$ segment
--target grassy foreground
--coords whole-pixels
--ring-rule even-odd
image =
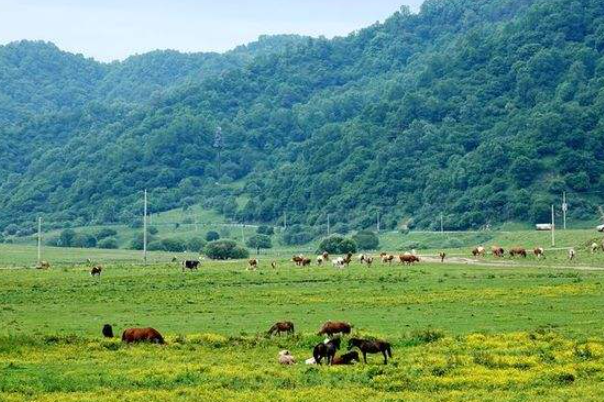
[[[372,270],[356,265],[340,273],[329,268],[295,269],[283,260],[277,272],[264,268],[257,272],[244,272],[244,262],[206,263],[199,273],[182,273],[174,264],[145,268],[111,264],[100,281],[91,278],[85,268],[62,268],[45,272],[32,270],[0,270],[0,400],[13,401],[171,401],[223,400],[228,401],[404,400],[437,401],[600,401],[604,391],[604,325],[601,306],[604,299],[604,272],[517,267],[500,268],[456,265],[425,264],[411,268],[375,266]],[[306,366],[280,367],[276,362],[277,351],[287,348],[301,361],[309,357],[312,346],[322,340],[313,333],[327,318],[352,321],[358,334],[385,338],[394,344],[394,358],[389,366],[381,366],[379,357],[371,357],[368,365],[331,368]],[[118,332],[128,326],[151,325],[167,335],[168,346],[124,346],[117,340],[100,339],[100,327],[110,322]],[[261,334],[274,322],[285,318],[295,322],[300,336],[268,340]]]

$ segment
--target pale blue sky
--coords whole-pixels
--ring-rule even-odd
[[[183,51],[223,51],[254,40],[261,34],[293,33],[316,36],[323,35],[329,37],[344,35],[383,19],[394,13],[403,5],[409,5],[413,11],[418,11],[421,0],[199,0],[0,0],[0,44],[22,39],[39,39],[53,42],[63,49],[106,61],[121,59],[131,55],[157,49],[175,49]]]

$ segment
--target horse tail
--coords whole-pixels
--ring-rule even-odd
[[[392,358],[392,351],[391,346],[392,345],[388,344],[386,349],[388,356],[388,357]]]
[[[267,334],[270,335],[274,334],[273,333],[276,329],[276,325],[274,325],[268,330]]]
[[[291,332],[294,333],[295,331],[295,326],[292,322],[291,327]]]

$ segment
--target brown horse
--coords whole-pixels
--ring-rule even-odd
[[[417,256],[409,254],[403,254],[405,255],[400,255],[399,258],[400,262],[406,265],[411,265],[417,262],[418,264],[420,261],[420,260]]]
[[[502,247],[496,246],[492,246],[491,250],[494,257],[496,257],[500,258],[504,256],[505,252],[505,251]]]
[[[356,360],[356,362],[360,362],[359,354],[355,351],[352,351],[347,353],[340,356],[336,356],[332,361],[331,365],[350,365],[354,363]]]
[[[146,342],[159,344],[163,344],[165,343],[164,339],[160,333],[156,330],[152,328],[129,328],[124,331],[122,335],[122,341],[126,343],[131,343]]]
[[[392,353],[390,344],[386,342],[378,340],[365,340],[357,338],[350,338],[348,345],[348,351],[356,347],[361,350],[365,364],[367,361],[366,356],[368,353],[373,354],[382,353],[384,357],[384,364],[387,364],[388,360],[388,357],[392,358]]]
[[[324,357],[327,359],[327,364],[331,365],[335,356],[336,351],[340,349],[341,342],[341,338],[334,338],[327,342],[321,343],[315,346],[313,350],[313,357],[318,365],[321,365],[321,362]]]
[[[269,329],[268,334],[270,336],[277,335],[281,336],[281,333],[285,333],[289,335],[294,334],[295,328],[294,330],[294,325],[293,323],[288,321],[283,321],[285,322],[278,322],[276,323]]]
[[[340,322],[328,321],[322,325],[317,335],[326,335],[330,337],[336,334],[350,334],[352,330],[353,326],[351,324],[344,322]]]
[[[514,257],[519,256],[525,258],[527,257],[527,253],[526,249],[519,247],[515,247],[517,248],[513,248],[509,251],[510,257]]]

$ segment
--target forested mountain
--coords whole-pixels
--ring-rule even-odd
[[[12,105],[0,133],[0,227],[14,221],[29,222],[41,212],[51,221],[84,224],[92,222],[130,222],[140,211],[140,193],[145,187],[153,192],[152,211],[199,202],[216,208],[232,219],[274,223],[287,211],[289,222],[322,225],[329,213],[333,222],[360,228],[372,226],[378,211],[386,228],[405,220],[429,228],[443,211],[449,228],[470,228],[512,220],[548,221],[549,206],[564,190],[594,193],[572,206],[576,218],[592,216],[604,190],[604,133],[601,118],[604,105],[604,1],[592,0],[427,0],[417,16],[404,8],[384,22],[334,40],[293,37],[266,38],[223,55],[184,55],[174,52],[156,52],[104,66],[78,56],[64,54],[48,66],[43,53],[36,62],[58,77],[32,88],[22,97],[17,83],[9,93],[0,86],[0,104]],[[224,136],[220,168],[214,134],[220,125]],[[19,77],[0,71],[0,77]],[[88,66],[75,68],[62,63]],[[22,108],[31,118],[23,119]]]

